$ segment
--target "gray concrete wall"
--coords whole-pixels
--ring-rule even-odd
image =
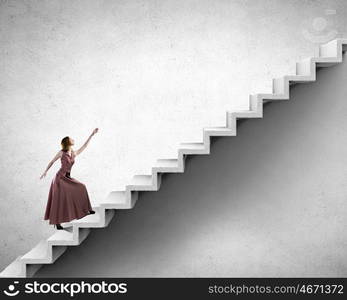
[[[337,36],[347,36],[347,2],[343,0],[316,1],[258,0],[147,0],[58,0],[1,0],[0,5],[0,170],[0,270],[20,255],[26,253],[43,238],[52,234],[54,230],[43,218],[50,182],[60,163],[53,166],[45,180],[37,180],[46,165],[60,147],[59,142],[67,134],[74,138],[78,148],[94,127],[99,127],[100,131],[88,148],[76,161],[71,174],[86,184],[93,204],[103,199],[111,190],[122,189],[133,175],[149,171],[154,159],[174,155],[179,142],[202,139],[202,127],[224,125],[226,109],[247,109],[249,94],[255,92],[270,92],[272,78],[294,72],[295,61],[313,54],[316,44]]]
[[[321,70],[316,83],[295,86],[292,90],[290,101],[267,104],[263,119],[247,120],[240,123],[237,137],[214,139],[211,156],[193,156],[188,160],[185,174],[165,175],[161,189],[157,192],[146,192],[142,194],[134,209],[130,211],[119,211],[107,229],[94,230],[82,246],[68,249],[65,255],[53,265],[45,266],[37,273],[37,277],[72,276],[228,276],[347,276],[347,200],[347,100],[347,61],[343,65]]]

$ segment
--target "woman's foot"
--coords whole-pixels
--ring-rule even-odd
[[[91,214],[95,214],[95,211],[91,210],[88,212]]]
[[[59,230],[65,229],[59,224],[54,224],[54,228],[55,227]]]

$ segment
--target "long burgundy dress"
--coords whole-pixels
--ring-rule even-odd
[[[49,224],[57,224],[70,221],[74,219],[79,219],[89,214],[92,209],[87,190],[85,185],[77,180],[70,177],[70,172],[75,159],[75,155],[72,151],[71,156],[68,153],[63,151],[61,159],[61,167],[53,179],[50,188],[44,217],[44,221],[49,219]]]

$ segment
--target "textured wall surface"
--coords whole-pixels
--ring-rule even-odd
[[[38,177],[59,148],[59,142],[66,134],[74,137],[78,147],[94,127],[99,127],[100,131],[88,148],[77,160],[71,174],[87,185],[92,201],[96,203],[114,189],[122,189],[133,175],[148,172],[154,159],[174,155],[178,142],[201,139],[202,127],[224,125],[226,109],[247,109],[248,93],[270,91],[272,78],[288,73],[293,73],[296,60],[312,55],[317,42],[323,42],[333,37],[347,35],[347,2],[343,0],[319,1],[254,0],[222,1],[217,0],[115,1],[82,0],[78,1],[24,1],[0,0],[0,134],[1,138],[0,159],[1,176],[0,185],[0,269],[4,267],[19,255],[24,254],[44,237],[48,237],[54,231],[43,218],[50,182],[59,165],[55,165],[43,181],[39,181]],[[250,172],[243,180],[250,180],[254,174]],[[197,231],[202,243],[204,231]],[[263,172],[271,167],[265,164]],[[135,211],[122,214],[135,215]]]
[[[67,253],[53,265],[45,266],[36,276],[223,276],[347,276],[347,216],[347,142],[347,86],[347,61],[344,65],[322,70],[319,74],[317,83],[303,85],[292,88],[291,101],[267,104],[263,119],[246,120],[239,125],[237,137],[216,139],[212,147],[211,156],[194,156],[188,161],[186,173],[165,176],[160,192],[143,192],[133,211],[118,211],[107,230],[94,230],[81,247],[69,249]]]

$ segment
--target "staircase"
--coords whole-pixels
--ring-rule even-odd
[[[263,104],[267,102],[289,99],[290,86],[299,83],[312,82],[316,80],[316,70],[322,67],[328,67],[342,62],[343,53],[347,50],[347,39],[335,39],[326,44],[320,46],[317,57],[313,57],[302,60],[296,64],[296,74],[273,79],[273,92],[269,94],[258,94],[250,95],[249,110],[226,113],[226,127],[211,127],[203,129],[203,143],[180,143],[177,158],[167,159],[158,159],[152,170],[152,175],[138,175],[134,176],[131,183],[125,187],[125,190],[111,192],[106,199],[93,208],[97,213],[63,224],[64,230],[59,230],[47,239],[43,239],[30,251],[19,257],[0,273],[0,277],[32,277],[43,264],[52,264],[63,254],[67,247],[80,245],[89,234],[92,228],[99,228],[106,227],[114,216],[116,209],[130,209],[134,207],[140,191],[157,191],[160,187],[162,173],[180,173],[184,172],[185,159],[187,155],[210,154],[210,136],[236,136],[237,119],[262,118],[263,114]]]

